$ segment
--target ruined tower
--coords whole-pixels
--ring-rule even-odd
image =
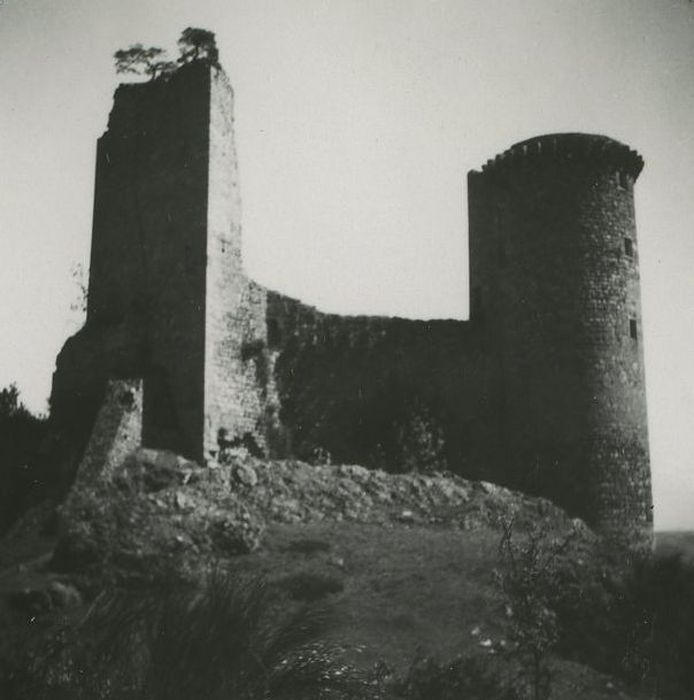
[[[87,320],[83,329],[67,342],[58,359],[51,400],[52,414],[60,427],[81,442],[101,400],[107,377],[144,377],[143,440],[150,446],[169,447],[197,459],[216,448],[217,434],[222,426],[233,432],[255,433],[260,398],[252,371],[241,359],[241,345],[264,336],[263,296],[244,276],[241,265],[241,219],[236,157],[233,135],[233,92],[224,71],[205,60],[185,65],[171,76],[146,83],[120,85],[117,89],[107,131],[98,141]]]
[[[651,498],[638,260],[633,189],[643,164],[639,155],[624,145],[605,137],[580,134],[560,134],[539,137],[517,144],[469,176],[471,320],[486,339],[495,379],[494,402],[501,438],[498,457],[507,483],[549,495],[603,531],[651,529]]]
[[[242,267],[240,195],[233,132],[233,92],[221,67],[201,59],[148,83],[119,86],[107,130],[98,143],[87,323],[66,343],[58,358],[51,399],[51,420],[80,454],[110,378],[143,380],[142,438],[146,446],[169,448],[201,461],[215,458],[219,445],[244,445],[275,456],[332,459],[391,469],[443,469],[545,495],[601,531],[638,543],[652,531],[650,476],[633,188],[643,164],[638,154],[610,138],[580,134],[544,135],[516,145],[469,176],[471,321],[330,315],[249,281]]]

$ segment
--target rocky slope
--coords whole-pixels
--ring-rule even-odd
[[[543,522],[557,532],[579,529],[587,539],[593,536],[580,521],[571,521],[565,513],[544,499],[532,498],[486,482],[473,482],[448,474],[392,474],[351,465],[312,465],[296,461],[264,461],[244,455],[231,456],[225,463],[205,468],[168,452],[139,448],[109,475],[78,480],[72,492],[59,511],[60,533],[52,563],[54,570],[105,580],[131,580],[175,573],[183,576],[199,567],[202,559],[209,563],[258,550],[268,523],[359,522],[390,526],[427,526],[468,530],[497,524],[500,519],[513,520],[519,530]]]
[[[221,567],[233,575],[266,581],[284,610],[304,604],[330,607],[335,618],[325,641],[337,647],[350,664],[367,670],[384,660],[398,674],[405,673],[411,660],[423,651],[447,660],[458,654],[488,656],[503,648],[509,625],[493,572],[499,565],[500,523],[513,520],[515,533],[542,532],[558,541],[573,532],[570,569],[580,579],[590,580],[598,569],[589,561],[602,542],[581,521],[573,520],[547,500],[529,497],[486,482],[473,482],[448,474],[391,474],[352,465],[314,465],[296,461],[267,461],[239,453],[228,455],[223,463],[204,467],[168,452],[138,448],[107,473],[83,469],[69,496],[52,517],[49,508],[31,513],[14,533],[14,549],[29,530],[53,520],[57,535],[50,556],[16,574],[14,584],[0,573],[0,597],[15,610],[1,612],[16,630],[26,629],[26,619],[50,622],[57,616],[77,620],[106,593],[127,588],[133,593],[160,591],[176,580],[198,587],[206,572]],[[568,685],[557,698],[602,698],[616,695],[612,681],[556,657],[557,672]],[[0,655],[11,658],[12,643]]]

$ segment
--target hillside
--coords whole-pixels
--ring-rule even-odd
[[[513,521],[514,535],[521,540],[543,530],[551,542],[572,535],[571,566],[589,578],[596,570],[600,540],[590,530],[545,500],[534,499],[485,482],[472,482],[452,475],[388,474],[356,466],[314,465],[293,461],[271,462],[237,454],[226,464],[206,469],[170,453],[140,449],[109,476],[81,478],[58,512],[56,533],[41,542],[28,536],[42,522],[50,527],[50,510],[40,511],[19,524],[6,540],[1,555],[6,568],[13,552],[45,554],[26,566],[12,566],[0,576],[3,622],[16,630],[27,618],[47,621],[64,615],[78,619],[87,604],[109,589],[149,590],[173,579],[196,583],[204,571],[221,569],[243,579],[263,577],[285,610],[305,604],[329,608],[331,623],[323,639],[339,648],[342,660],[366,673],[378,665],[394,677],[405,674],[416,657],[433,655],[443,661],[467,654],[493,661],[507,644],[509,625],[506,604],[492,573],[504,565],[500,552],[500,523]],[[631,697],[617,680],[555,654],[552,659],[554,698]],[[45,547],[56,545],[47,557]]]
[[[667,556],[680,554],[684,560],[694,564],[694,532],[690,531],[663,531],[656,533],[656,551],[659,556]]]

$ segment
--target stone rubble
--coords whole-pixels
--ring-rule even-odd
[[[55,570],[67,573],[89,571],[100,576],[105,572],[118,577],[146,577],[165,572],[167,567],[193,570],[202,557],[212,561],[253,552],[260,547],[266,524],[316,523],[321,521],[370,523],[390,527],[443,527],[464,530],[495,526],[502,520],[513,519],[516,529],[528,528],[541,521],[564,530],[577,527],[564,512],[546,500],[526,496],[496,485],[470,481],[451,474],[392,474],[355,465],[313,465],[294,460],[274,461],[255,458],[247,454],[231,455],[223,462],[204,467],[165,451],[138,449],[106,478],[80,481],[60,510],[60,536],[52,564]]]

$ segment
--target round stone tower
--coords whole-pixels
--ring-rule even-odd
[[[648,541],[653,524],[648,444],[638,261],[633,189],[644,162],[639,155],[621,143],[599,135],[561,134],[537,137],[515,145],[469,176],[471,294],[471,321],[486,340],[494,379],[489,391],[499,420],[500,446],[494,458],[497,475],[507,483],[549,496],[596,528],[633,543]]]

